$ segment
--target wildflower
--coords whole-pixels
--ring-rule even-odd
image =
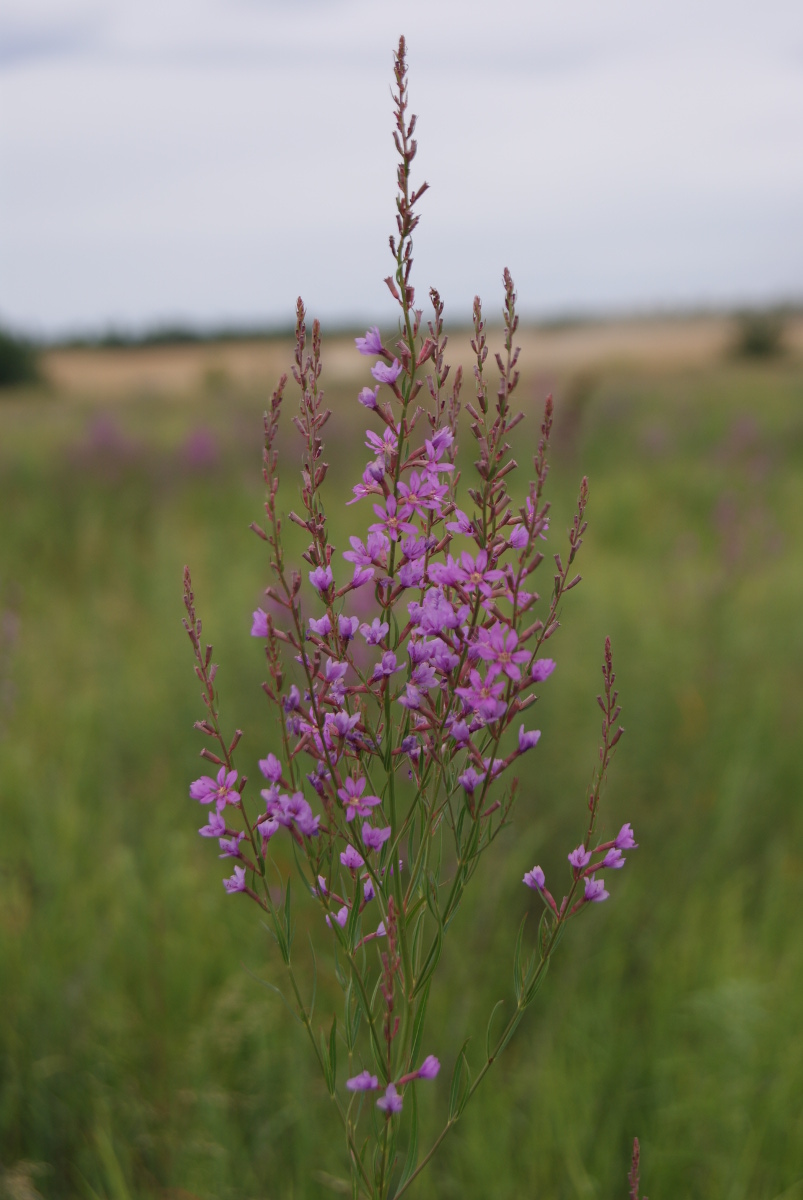
[[[370,625],[364,623],[360,625],[360,631],[366,641],[370,645],[377,645],[386,636],[389,630],[389,626],[387,622],[382,622],[378,617],[373,619]]]
[[[600,868],[621,869],[625,864],[626,860],[620,849],[614,847],[609,850],[600,864]]]
[[[403,669],[402,666],[397,665],[396,654],[392,651],[387,651],[383,653],[381,662],[375,665],[372,676],[372,680],[388,677],[394,673]]]
[[[221,837],[226,832],[226,823],[224,818],[216,811],[211,811],[209,815],[209,820],[206,826],[202,827],[198,832],[205,837]]]
[[[344,782],[344,786],[338,789],[337,795],[347,807],[346,814],[346,820],[350,822],[356,814],[363,818],[369,815],[371,808],[381,803],[380,798],[373,795],[363,796],[367,781],[364,777],[356,779],[349,777]]]
[[[402,1108],[402,1098],[398,1093],[394,1084],[390,1083],[387,1087],[384,1096],[377,1100],[377,1106],[384,1111],[389,1116],[394,1113],[400,1112]]]
[[[321,619],[310,618],[308,623],[311,630],[317,635],[321,637],[326,637],[331,631],[332,625],[327,613]]]
[[[424,566],[423,561],[417,560],[404,563],[399,570],[398,578],[403,587],[408,588],[413,588],[422,586],[424,578]]]
[[[416,471],[411,471],[409,485],[400,479],[398,486],[398,491],[402,501],[400,513],[400,518],[408,518],[414,514],[426,520],[427,511],[438,510],[440,501],[448,490],[445,486],[439,485],[426,475],[422,479]]]
[[[474,529],[471,521],[465,513],[461,510],[455,508],[454,515],[456,520],[446,523],[446,529],[453,533],[458,533],[470,536],[473,535]]]
[[[267,818],[257,823],[257,829],[263,840],[263,849],[265,844],[273,837],[280,827],[280,823],[275,818]]]
[[[235,866],[233,876],[223,880],[223,885],[228,893],[242,892],[246,890],[245,875],[245,868],[241,866]]]
[[[240,800],[240,793],[233,787],[239,774],[235,771],[227,772],[225,766],[221,766],[215,781],[206,775],[191,784],[189,791],[190,797],[205,805],[215,801],[218,813],[222,811],[226,804],[237,805]]]
[[[355,617],[347,617],[342,614],[338,616],[338,630],[342,639],[347,642],[354,637],[359,626],[359,618]]]
[[[609,893],[605,889],[603,880],[597,880],[592,874],[585,882],[584,897],[586,901],[597,902],[601,902],[609,897]]]
[[[545,876],[543,871],[540,866],[536,865],[532,870],[526,873],[523,878],[523,882],[529,887],[534,890],[543,891],[545,884]]]
[[[251,632],[251,636],[258,637],[268,637],[268,625],[267,614],[260,606],[253,614],[253,620]]]
[[[582,870],[589,862],[591,858],[591,854],[582,844],[567,856],[569,862],[576,871]]]
[[[518,739],[519,751],[523,753],[537,744],[540,738],[541,734],[540,730],[534,731],[529,731],[525,732],[524,725],[520,725]]]
[[[430,1080],[435,1078],[439,1072],[440,1068],[440,1062],[434,1055],[428,1055],[417,1072],[418,1078]]]
[[[469,674],[470,687],[456,687],[455,692],[462,698],[465,708],[469,711],[476,711],[487,721],[494,721],[503,715],[506,710],[506,704],[500,699],[505,687],[504,682],[492,683],[490,679],[484,681],[477,670],[471,670]]]
[[[273,783],[279,783],[282,777],[282,766],[280,761],[270,752],[265,760],[259,760],[258,764],[264,777]]]
[[[354,847],[349,845],[346,850],[340,853],[340,861],[343,866],[350,870],[356,870],[364,865],[364,860]]]
[[[378,851],[389,838],[391,833],[391,826],[379,828],[372,827],[365,821],[362,828],[362,837],[365,844],[368,848]]]
[[[333,573],[330,566],[324,567],[319,566],[309,573],[309,580],[313,587],[322,594],[327,592],[333,583]]]
[[[401,511],[397,511],[397,501],[393,495],[388,495],[384,506],[377,504],[373,505],[374,512],[381,519],[369,527],[369,532],[384,533],[392,540],[396,542],[399,538],[400,531],[409,532],[415,532],[416,527],[403,517],[407,515]]]
[[[634,835],[630,823],[626,823],[621,829],[615,840],[614,844],[617,849],[630,849],[639,848],[634,839]]]
[[[231,838],[221,837],[219,840],[219,846],[223,852],[218,856],[221,858],[229,857],[238,858],[242,857],[239,848],[240,843],[245,836],[244,832],[240,832]]]
[[[517,650],[518,636],[514,630],[498,622],[488,628],[484,627],[479,629],[476,654],[488,663],[488,679],[502,672],[514,681],[519,681],[521,674],[517,664],[529,660],[530,654],[525,650]]]
[[[380,332],[377,326],[373,326],[367,330],[365,337],[359,337],[355,338],[355,344],[359,353],[366,356],[372,356],[383,353],[383,347]]]
[[[351,535],[349,539],[352,549],[343,553],[343,557],[357,566],[368,567],[377,562],[381,563],[389,545],[387,538],[381,533],[369,533],[365,544],[358,538]]]
[[[534,682],[542,682],[552,674],[556,667],[554,660],[548,659],[537,659],[533,665],[531,673]]]
[[[344,904],[332,917],[337,924],[342,928],[345,927],[348,917],[349,910]],[[325,919],[328,926],[332,929],[332,921],[328,914]]]
[[[377,406],[378,385],[374,390],[365,386],[358,395],[358,402],[370,410],[375,410]]]
[[[476,788],[485,780],[485,774],[476,772],[473,767],[470,767],[458,777],[459,782],[467,793],[472,794]]]
[[[351,1091],[356,1091],[377,1090],[379,1085],[377,1076],[371,1075],[368,1070],[363,1070],[360,1074],[347,1080],[346,1083],[346,1088]]]
[[[367,903],[375,898],[375,892],[371,878],[366,878],[363,883],[363,893],[365,902]]]
[[[380,383],[385,383],[392,386],[395,382],[400,374],[402,369],[401,364],[396,358],[391,365],[378,361],[371,370],[371,375]]]

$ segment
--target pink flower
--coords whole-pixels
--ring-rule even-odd
[[[402,370],[401,363],[395,358],[392,364],[389,365],[379,360],[371,370],[372,377],[380,383],[394,384]]]
[[[383,353],[382,339],[378,327],[374,326],[367,330],[365,337],[359,337],[355,338],[355,344],[360,354],[367,356],[372,356]]]
[[[400,1112],[402,1108],[402,1098],[398,1093],[394,1084],[390,1083],[387,1087],[384,1096],[377,1100],[377,1107],[385,1111],[388,1116],[394,1113]]]
[[[603,880],[595,880],[594,875],[585,880],[584,897],[586,901],[595,902],[602,902],[609,897],[609,893],[605,889]]]
[[[223,880],[223,885],[228,893],[232,893],[245,891],[246,887],[245,878],[245,868],[240,866],[235,866],[233,875],[229,878]]]
[[[523,878],[523,882],[529,887],[534,890],[542,891],[545,886],[545,876],[543,871],[537,864],[532,870],[526,873]]]
[[[258,608],[253,614],[253,620],[251,632],[251,636],[258,637],[268,637],[268,629],[267,614],[262,608]]]
[[[429,1080],[433,1079],[438,1075],[440,1068],[440,1061],[434,1056],[429,1054],[418,1070],[417,1074],[419,1078]]]
[[[556,663],[551,659],[537,659],[533,665],[531,674],[534,682],[542,682],[552,674],[556,667]]]
[[[351,1078],[346,1081],[346,1088],[351,1091],[356,1091],[377,1090],[379,1086],[377,1076],[371,1075],[368,1070],[365,1070],[357,1076]]]

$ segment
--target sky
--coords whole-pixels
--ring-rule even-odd
[[[167,323],[212,326],[291,323],[298,294],[325,325],[384,319],[394,311],[382,278],[392,269],[388,243],[395,215],[395,153],[392,141],[392,53],[401,32],[408,40],[411,108],[419,115],[413,182],[431,184],[420,205],[413,279],[421,301],[437,285],[452,321],[466,322],[477,292],[488,310],[501,305],[502,268],[510,267],[525,316],[753,305],[803,299],[803,7],[798,0],[566,0],[561,4],[530,0],[406,0],[4,0],[0,12],[0,322],[41,337],[122,328],[133,332]]]

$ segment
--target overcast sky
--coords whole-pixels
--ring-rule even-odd
[[[327,322],[382,316],[391,310],[382,278],[391,270],[387,238],[393,227],[395,184],[390,92],[392,52],[401,31],[408,37],[412,108],[419,114],[417,175],[432,187],[421,203],[415,279],[422,299],[431,283],[440,288],[452,319],[467,318],[474,293],[498,307],[502,267],[510,266],[525,313],[753,303],[803,297],[803,4],[798,0],[566,0],[561,4],[539,0],[408,0],[4,0],[0,12],[0,320],[39,334],[178,321],[204,324],[290,321],[298,293]]]

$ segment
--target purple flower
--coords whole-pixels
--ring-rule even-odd
[[[503,715],[506,710],[505,702],[500,698],[505,688],[504,682],[492,683],[490,679],[484,681],[477,670],[472,669],[469,675],[470,687],[455,687],[455,692],[462,698],[465,708],[470,711],[476,711],[487,721],[494,721]]]
[[[378,937],[386,937],[386,930],[384,922],[380,921],[379,925],[377,926],[376,935]]]
[[[384,651],[381,662],[375,665],[371,679],[375,680],[389,676],[403,669],[403,667],[397,665],[396,654],[392,651]]]
[[[365,544],[358,538],[350,535],[351,551],[343,551],[343,557],[357,566],[367,567],[377,562],[381,563],[389,545],[387,538],[381,533],[370,533]]]
[[[609,893],[605,889],[603,880],[597,880],[592,876],[585,880],[584,897],[586,901],[597,902],[601,902],[609,897]]]
[[[421,560],[405,562],[401,567],[398,574],[399,582],[406,588],[414,588],[422,586],[424,577],[424,565]]]
[[[200,829],[199,832],[203,837],[216,837],[220,838],[226,832],[226,823],[224,818],[216,810],[210,812],[208,824]]]
[[[272,783],[279,783],[282,777],[282,766],[280,761],[270,752],[265,760],[259,760],[258,764],[263,775],[267,779]]]
[[[326,637],[331,631],[332,626],[328,614],[324,614],[320,619],[310,618],[308,623],[311,630],[317,635],[321,637]]]
[[[295,792],[291,797],[286,798],[285,811],[288,817],[294,822],[301,833],[309,837],[317,836],[320,818],[313,816],[311,808],[301,792]]]
[[[428,1055],[417,1072],[417,1076],[422,1079],[432,1080],[438,1075],[440,1068],[440,1063],[436,1056]]]
[[[359,337],[355,338],[355,344],[360,354],[367,356],[372,356],[383,353],[382,339],[378,327],[374,326],[367,330],[365,337]]]
[[[300,710],[300,693],[297,686],[293,683],[287,696],[283,698],[282,704],[285,713],[289,713]]]
[[[522,881],[529,887],[534,890],[542,891],[545,886],[545,876],[543,871],[540,866],[536,865],[533,869],[525,874]]]
[[[359,626],[359,618],[355,617],[347,617],[342,614],[338,616],[338,627],[339,633],[342,639],[347,642],[354,637]]]
[[[391,833],[391,827],[375,828],[364,821],[362,829],[362,837],[365,844],[369,849],[378,851],[389,838]]]
[[[346,820],[350,822],[356,815],[363,817],[369,816],[371,808],[381,803],[380,798],[373,795],[363,796],[367,781],[364,777],[356,779],[347,776],[344,782],[344,787],[339,789],[337,795],[347,807]]]
[[[415,532],[416,526],[405,519],[406,513],[402,510],[397,508],[397,501],[393,495],[388,495],[384,506],[377,504],[373,504],[373,510],[380,520],[369,527],[369,531],[375,533],[382,533],[394,541],[398,540],[401,532]]]
[[[309,573],[309,581],[316,590],[322,593],[327,592],[333,583],[333,573],[330,566],[324,567],[319,566]]]
[[[463,534],[469,536],[473,534],[473,528],[471,520],[462,510],[456,509],[453,515],[457,520],[446,523],[446,527],[450,532]]]
[[[357,1091],[376,1090],[379,1088],[378,1078],[370,1074],[369,1070],[364,1070],[358,1075],[347,1080],[346,1083],[346,1088],[353,1092]]]
[[[634,836],[630,823],[626,823],[621,829],[615,840],[614,846],[618,849],[629,849],[638,848],[638,844],[635,843]]]
[[[518,664],[527,661],[531,654],[526,650],[517,650],[518,636],[514,630],[498,622],[488,628],[479,628],[476,654],[488,663],[488,679],[492,678],[502,672],[512,680],[519,681],[521,674]]]
[[[517,524],[511,532],[509,539],[509,544],[511,548],[518,549],[522,549],[527,545],[529,537],[528,531],[526,526],[522,524]]]
[[[468,794],[473,793],[477,786],[485,780],[485,774],[476,772],[473,767],[470,767],[458,777],[460,783]]]
[[[246,887],[245,876],[245,868],[240,866],[235,866],[233,875],[229,878],[223,880],[223,885],[228,893],[232,893],[245,891]]]
[[[365,902],[367,903],[375,898],[375,892],[371,878],[365,878],[363,885],[363,893]]]
[[[375,645],[379,644],[389,631],[389,626],[387,622],[382,622],[379,617],[375,617],[370,626],[366,623],[360,624],[360,631],[369,645]]]
[[[407,518],[413,515],[417,515],[426,520],[427,511],[436,510],[439,506],[439,500],[449,490],[444,486],[440,486],[428,476],[420,477],[417,471],[411,471],[409,485],[400,479],[398,486],[398,492],[402,502],[400,517]]]
[[[341,864],[349,870],[356,870],[364,865],[364,860],[354,847],[349,844],[345,851],[341,852],[340,857]]]
[[[278,820],[271,818],[267,818],[257,823],[257,829],[261,836],[264,843],[267,843],[275,834],[281,826]]]
[[[552,674],[556,667],[556,663],[551,659],[547,658],[545,659],[537,659],[533,665],[532,670],[532,678],[534,682],[542,682]]]
[[[253,620],[251,632],[251,636],[258,637],[268,637],[268,622],[266,613],[260,606],[253,614]]]
[[[244,832],[238,832],[235,836],[230,838],[222,837],[219,840],[220,849],[224,852],[219,855],[220,858],[230,857],[237,858],[242,857],[239,848],[240,843],[245,836]]]
[[[207,776],[202,777],[191,784],[189,791],[190,797],[204,804],[208,804],[215,800],[218,813],[228,804],[237,805],[241,799],[239,793],[234,787],[237,777],[237,771],[226,772],[225,766],[221,766],[215,781]]]
[[[600,869],[622,869],[626,860],[619,848],[613,848],[609,850],[600,864]]]
[[[371,370],[371,374],[379,383],[394,384],[402,370],[401,363],[395,358],[393,363],[389,365],[379,360]]]
[[[537,744],[540,738],[541,734],[540,730],[534,731],[529,731],[525,732],[524,725],[520,725],[518,739],[519,751],[523,753]]]
[[[567,856],[570,863],[575,870],[582,870],[589,862],[591,858],[591,853],[585,849],[584,845],[580,845]]]
[[[349,910],[344,904],[338,911],[338,912],[332,915],[333,920],[342,928],[345,927],[348,918]],[[332,921],[328,914],[325,919],[328,926],[332,929]]]
[[[387,1087],[384,1096],[377,1100],[377,1106],[385,1112],[389,1116],[393,1113],[401,1112],[402,1106],[402,1098],[398,1093],[394,1084],[390,1083]]]
[[[364,387],[358,395],[358,402],[369,410],[375,410],[377,406],[378,387],[374,389]]]

